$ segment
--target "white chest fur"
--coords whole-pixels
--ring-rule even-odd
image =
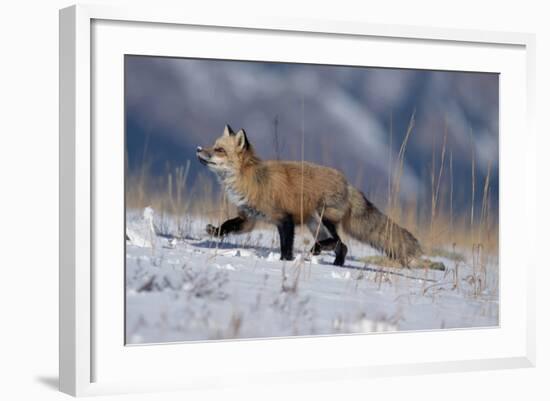
[[[226,193],[228,201],[233,204],[242,212],[252,218],[263,218],[266,216],[262,213],[249,204],[249,200],[246,194],[239,190],[235,179],[234,175],[230,174],[224,174],[222,175],[218,175],[220,182]]]
[[[246,194],[245,194],[237,188],[236,180],[234,175],[226,173],[218,175],[219,180],[226,193],[228,201],[238,207],[242,207],[248,205],[248,200]]]
[[[225,189],[227,197],[230,202],[238,207],[246,206],[248,204],[248,200],[245,195],[238,191],[233,187],[229,186],[225,186]]]

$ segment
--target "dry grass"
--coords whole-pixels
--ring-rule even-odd
[[[126,175],[126,208],[131,209],[142,209],[150,205],[160,217],[161,225],[159,229],[163,231],[162,222],[170,218],[175,219],[177,226],[177,233],[170,233],[177,236],[185,236],[189,222],[189,216],[203,216],[214,222],[222,221],[235,213],[236,209],[226,202],[222,192],[216,190],[212,181],[207,172],[199,172],[191,186],[188,182],[191,161],[187,160],[184,165],[177,166],[169,170],[164,176],[154,176],[150,171],[150,163],[144,162],[138,173]]]

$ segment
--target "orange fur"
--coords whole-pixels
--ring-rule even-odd
[[[243,130],[235,133],[227,125],[224,133],[211,148],[197,148],[197,155],[200,161],[215,172],[228,194],[228,198],[238,207],[240,219],[238,225],[230,230],[240,232],[252,229],[254,220],[259,219],[278,224],[286,218],[290,218],[294,224],[308,224],[311,220],[320,221],[320,216],[325,221],[346,232],[358,240],[365,242],[407,265],[409,257],[417,256],[420,252],[420,247],[415,237],[409,232],[396,224],[381,212],[359,191],[348,183],[343,174],[335,169],[307,162],[277,161],[263,161],[256,155]]]

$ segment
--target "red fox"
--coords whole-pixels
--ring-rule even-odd
[[[280,238],[281,260],[292,260],[295,225],[306,224],[316,241],[311,252],[318,255],[322,250],[335,251],[334,265],[343,266],[348,249],[339,236],[341,230],[356,239],[384,252],[389,257],[397,260],[406,267],[412,259],[421,255],[420,243],[410,232],[396,224],[372,204],[363,193],[349,184],[343,174],[335,169],[306,162],[280,161],[263,161],[256,155],[243,128],[236,133],[226,124],[223,133],[210,148],[197,147],[196,153],[199,161],[216,174],[229,199],[238,208],[238,216],[226,221],[218,228],[208,224],[206,230],[210,235],[224,236],[230,233],[242,233],[252,230],[257,219],[276,225]]]

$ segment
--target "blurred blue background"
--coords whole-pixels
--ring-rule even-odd
[[[135,174],[147,158],[152,176],[162,176],[170,169],[190,161],[188,183],[192,184],[199,173],[205,173],[204,168],[195,159],[196,145],[210,145],[222,132],[224,125],[228,122],[235,130],[244,127],[260,158],[300,160],[303,128],[305,160],[332,166],[342,170],[351,182],[376,200],[382,199],[387,190],[390,158],[395,161],[412,115],[415,111],[415,124],[406,149],[401,189],[401,198],[429,202],[431,195],[431,174],[434,157],[438,174],[444,134],[448,133],[445,165],[442,180],[446,188],[450,180],[449,156],[453,155],[454,206],[457,211],[469,208],[471,200],[472,154],[474,158],[477,194],[483,193],[483,181],[490,163],[492,167],[490,193],[491,208],[498,211],[499,99],[499,79],[498,74],[254,62],[207,60],[137,56],[126,56],[125,69],[126,143],[128,174]],[[481,203],[481,195],[475,201]]]

